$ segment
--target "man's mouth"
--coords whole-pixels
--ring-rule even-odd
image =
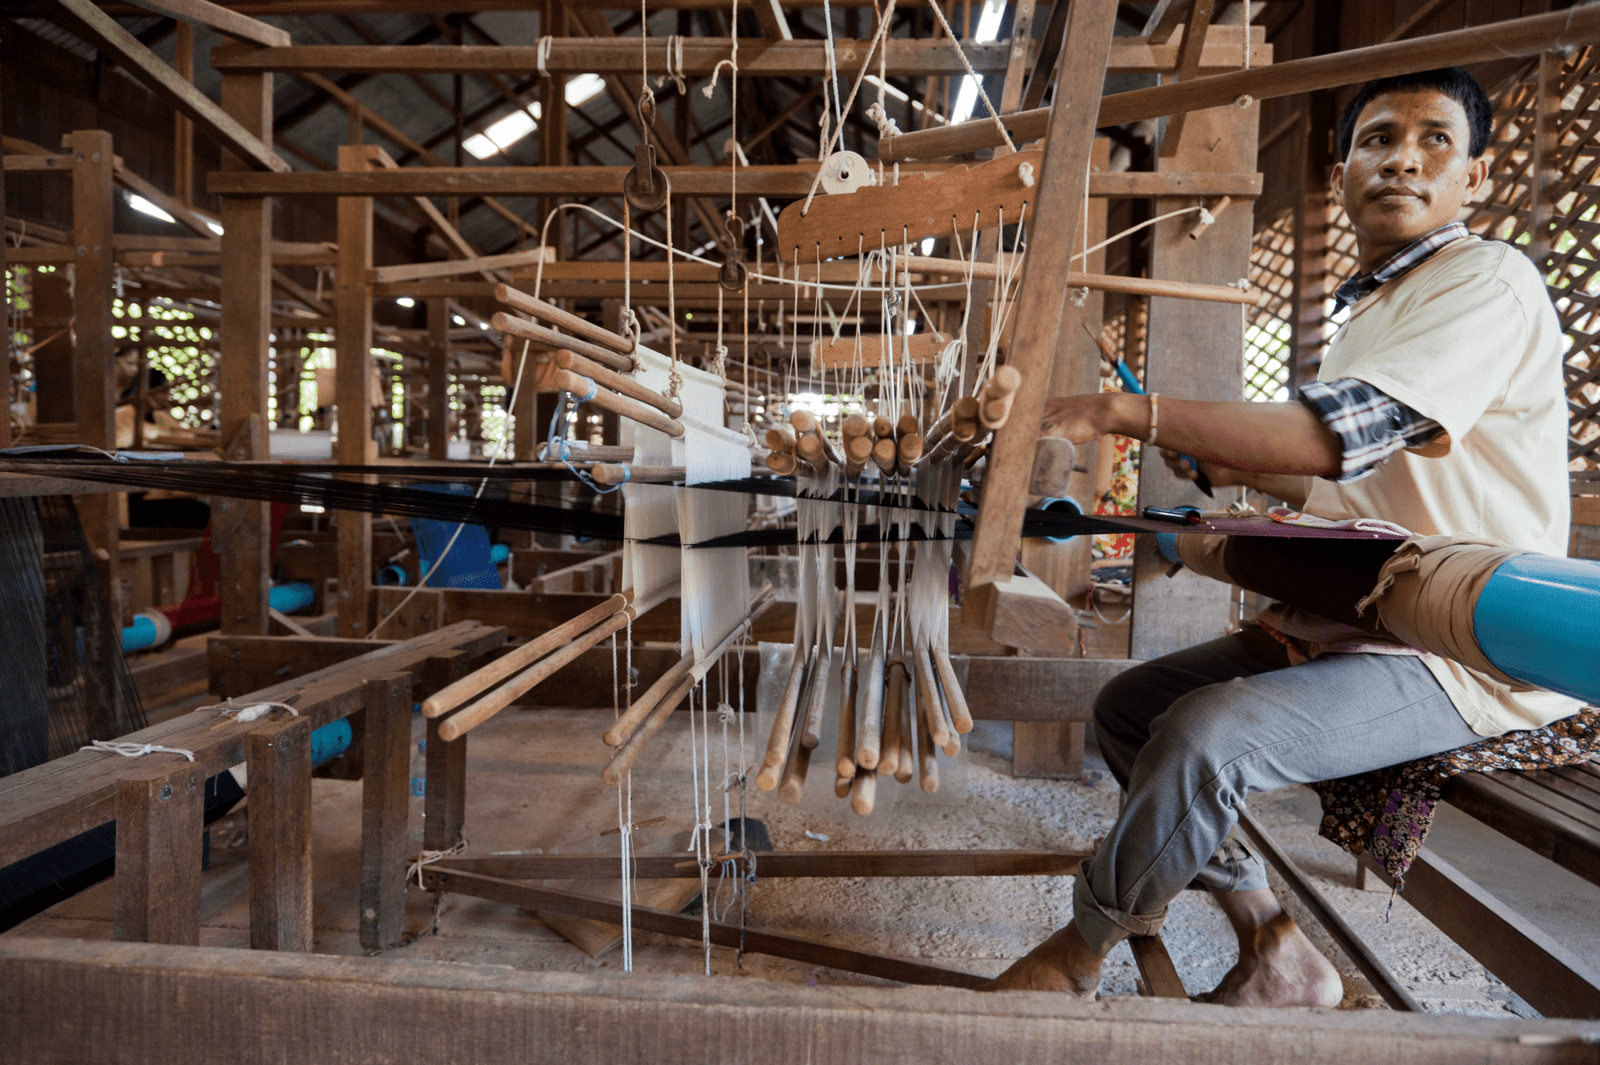
[[[1375,201],[1382,203],[1397,204],[1413,201],[1421,202],[1422,198],[1416,191],[1401,187],[1390,187],[1378,191],[1372,194],[1370,198]]]

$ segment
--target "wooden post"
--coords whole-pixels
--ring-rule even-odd
[[[312,875],[310,718],[287,717],[261,726],[247,737],[246,760],[249,783],[248,805],[250,928],[251,948],[310,952],[313,944],[312,911]]]
[[[73,163],[73,395],[77,442],[108,450],[115,447],[115,380],[113,328],[114,263],[113,258],[113,147],[111,134],[102,130],[74,131],[69,137]],[[90,547],[94,551],[114,625],[123,625],[125,609],[119,578],[119,496],[114,493],[96,493],[79,498],[78,510]]]
[[[202,848],[204,780],[200,767],[190,762],[168,763],[144,776],[120,780],[117,786],[113,935],[115,940],[198,945]]]
[[[1151,300],[1146,385],[1149,391],[1186,399],[1236,401],[1242,398],[1242,317],[1236,306],[1156,297]],[[1169,566],[1156,553],[1153,537],[1140,537],[1135,550],[1135,594],[1129,657],[1146,660],[1223,635],[1233,623],[1232,587],[1182,570],[1168,579]],[[1253,219],[1250,210],[1225,210],[1199,239],[1189,239],[1194,217],[1182,215],[1154,227],[1151,274],[1160,279],[1230,283],[1248,274]],[[1158,170],[1249,171],[1255,168],[1259,103],[1243,108],[1231,105],[1189,114],[1178,153],[1159,158]],[[1171,476],[1155,448],[1145,447],[1142,452],[1138,506],[1222,505],[1227,499],[1207,500],[1191,483]],[[1159,215],[1194,203],[1190,199],[1160,198],[1154,210]]]
[[[341,197],[337,205],[338,258],[335,291],[336,394],[338,435],[336,462],[353,465],[374,463],[377,451],[372,437],[371,388],[372,313],[366,271],[371,267],[373,230],[372,198],[366,197]],[[339,591],[338,612],[338,635],[349,638],[364,636],[370,627],[369,607],[371,571],[370,515],[345,510],[338,515]],[[373,170],[378,150],[370,146],[340,146],[339,167],[347,172]]]
[[[12,444],[10,404],[12,396],[12,388],[10,368],[11,356],[11,331],[9,327],[0,331],[0,401],[5,404],[4,418],[0,418],[0,448],[9,448]],[[0,285],[4,285],[4,291],[0,293],[0,310],[4,311],[6,323],[11,321],[11,303],[5,251],[8,242],[0,239]],[[0,219],[5,218],[4,173],[3,163],[0,163]]]
[[[1531,195],[1529,256],[1542,270],[1551,250],[1551,232],[1554,207],[1551,196],[1553,181],[1552,165],[1560,150],[1561,138],[1559,127],[1562,104],[1562,76],[1565,60],[1554,52],[1543,52],[1539,60],[1536,93],[1536,121],[1529,178]]]
[[[186,205],[193,205],[193,121],[179,110],[175,115],[174,140],[174,197]],[[175,25],[175,44],[174,67],[179,76],[192,84],[194,79],[194,32],[192,24],[179,20]],[[270,144],[270,135],[263,139]],[[229,109],[224,101],[224,111]]]
[[[427,301],[428,344],[427,351],[427,436],[428,458],[441,461],[448,457],[449,422],[448,382],[449,378],[449,346],[448,335],[450,323],[447,301],[443,298],[432,298]]]
[[[440,738],[438,732],[446,717],[427,718],[426,737],[424,849],[447,850],[460,842],[464,823],[466,782],[466,734],[448,743]],[[426,664],[427,687],[438,691],[467,675],[472,669],[472,657],[463,649],[430,658]]]
[[[260,461],[268,459],[270,431],[268,369],[270,355],[271,307],[271,201],[264,197],[224,197],[221,206],[222,235],[221,290],[227,294],[221,307],[218,403],[220,436],[229,461]],[[219,588],[221,599],[221,631],[226,635],[265,635],[269,633],[270,545],[270,508],[267,502],[218,499],[213,519],[212,540],[223,557]],[[223,74],[221,99],[224,110],[249,132],[268,144],[272,138],[272,75]],[[225,151],[221,167],[227,170],[250,169],[250,162]]]
[[[967,574],[964,616],[987,631],[995,618],[1000,591],[1013,575],[1034,451],[1062,315],[1072,236],[1077,232],[1093,134],[1115,15],[1114,0],[1090,0],[1072,7],[1065,45],[1076,61],[1072,76],[1059,82],[1039,179],[1039,208],[1019,293],[1011,357],[1006,361],[1024,374],[1024,385],[1010,418],[995,437]]]
[[[405,870],[408,842],[411,687],[406,674],[374,678],[365,685],[362,798],[362,847],[359,934],[360,945],[373,951],[397,944],[405,928]]]

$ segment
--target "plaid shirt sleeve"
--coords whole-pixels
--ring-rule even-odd
[[[1315,413],[1340,440],[1342,452],[1341,472],[1334,480],[1341,482],[1355,481],[1369,475],[1393,453],[1402,449],[1423,447],[1444,431],[1440,424],[1392,398],[1371,384],[1354,378],[1343,378],[1330,382],[1313,382],[1301,387],[1299,399]]]

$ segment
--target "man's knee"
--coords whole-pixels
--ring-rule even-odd
[[[1093,702],[1093,722],[1098,734],[1121,735],[1127,731],[1130,717],[1143,716],[1135,710],[1142,707],[1155,695],[1147,681],[1139,675],[1145,666],[1136,666],[1115,676],[1100,689]]]
[[[1180,762],[1200,771],[1208,778],[1218,775],[1253,747],[1247,715],[1239,713],[1242,682],[1235,680],[1212,685],[1190,692],[1176,699],[1161,716],[1152,723],[1150,740],[1145,749],[1147,756]]]

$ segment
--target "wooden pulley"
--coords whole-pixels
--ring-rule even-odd
[[[640,143],[635,147],[635,164],[625,177],[623,191],[629,206],[635,210],[652,212],[665,206],[670,195],[670,182],[666,174],[656,165],[654,148],[650,143],[649,132],[654,126],[657,110],[653,93],[647,88],[636,104],[641,127]]]
[[[729,238],[729,243],[725,260],[718,274],[718,283],[725,291],[736,292],[742,291],[747,281],[748,271],[742,259],[745,233],[745,224],[743,219],[730,214],[725,224],[725,228]]]

